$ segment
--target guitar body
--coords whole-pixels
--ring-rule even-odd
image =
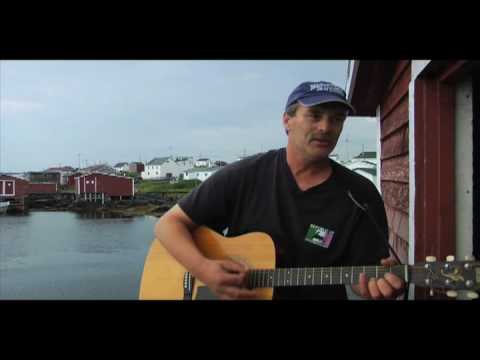
[[[215,260],[232,259],[246,263],[250,268],[265,269],[275,268],[275,250],[273,242],[268,234],[256,232],[229,238],[223,236],[206,227],[200,226],[193,234],[197,246],[206,257]],[[145,263],[141,281],[139,299],[144,300],[184,300],[184,277],[187,270],[173,258],[156,238],[152,243]],[[258,299],[270,300],[273,295],[273,288],[257,288]],[[196,279],[193,289],[193,299],[197,299],[199,287],[206,286]]]

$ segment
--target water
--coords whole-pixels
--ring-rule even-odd
[[[104,218],[65,212],[31,212],[27,215],[20,216],[0,215],[0,299],[64,299],[79,300],[116,299],[138,299],[139,287],[145,259],[153,238],[153,227],[158,218],[152,216],[129,218]]]

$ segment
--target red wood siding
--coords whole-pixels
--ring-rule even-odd
[[[416,177],[415,252],[415,261],[423,261],[427,255],[434,255],[439,259],[443,259],[448,255],[455,253],[455,224],[454,149],[454,89],[450,86],[430,78],[420,78],[415,81],[415,167]]]
[[[30,183],[29,186],[29,193],[56,193],[58,185],[55,183]]]
[[[2,193],[0,193],[0,196],[7,197],[16,197],[14,198],[23,197],[27,195],[28,195],[29,187],[29,183],[28,181],[10,176],[9,176],[4,175],[0,176],[0,181],[4,184]],[[5,194],[10,193],[5,185],[8,183],[14,184],[15,188],[15,194],[14,196]]]
[[[409,128],[408,88],[411,78],[411,61],[399,61],[395,69],[386,94],[380,106],[381,132],[380,136],[381,142],[381,185],[389,226],[389,240],[402,262],[408,262],[409,220]]]
[[[129,178],[100,174],[92,174],[80,177],[80,194],[89,193],[103,193],[109,196],[133,196],[133,180]],[[75,187],[77,195],[78,193],[78,183],[76,181]]]

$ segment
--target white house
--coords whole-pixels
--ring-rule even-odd
[[[222,167],[194,167],[194,168],[187,170],[183,173],[183,176],[184,180],[192,180],[197,179],[203,182],[205,180],[215,172]]]
[[[145,169],[141,174],[142,179],[157,179],[176,178],[188,169],[192,168],[194,164],[192,157],[179,157],[175,158],[171,157],[162,157],[160,158],[155,158],[146,164]]]
[[[129,170],[129,163],[127,162],[120,162],[115,165],[114,168],[116,172],[128,172]]]
[[[201,158],[196,160],[194,167],[212,167],[213,165],[211,160],[206,158]]]

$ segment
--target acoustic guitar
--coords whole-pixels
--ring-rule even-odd
[[[456,297],[459,290],[467,290],[467,298],[474,299],[478,297],[476,290],[480,288],[480,263],[471,258],[464,261],[458,261],[452,256],[447,257],[445,262],[436,261],[436,257],[428,256],[426,261],[412,265],[377,266],[354,266],[299,268],[275,268],[275,248],[271,238],[267,233],[254,232],[235,237],[225,237],[202,225],[193,234],[196,243],[202,253],[207,257],[214,260],[231,259],[243,261],[250,267],[247,273],[247,287],[258,290],[258,299],[272,299],[274,287],[291,286],[322,286],[357,283],[361,272],[366,273],[368,277],[382,278],[386,272],[392,272],[407,282],[430,289],[432,295],[433,289],[443,289],[449,297]],[[143,300],[191,300],[202,299],[200,295],[209,293],[204,284],[194,279],[188,271],[169,254],[156,238],[150,248],[145,263],[141,280],[139,298]]]

